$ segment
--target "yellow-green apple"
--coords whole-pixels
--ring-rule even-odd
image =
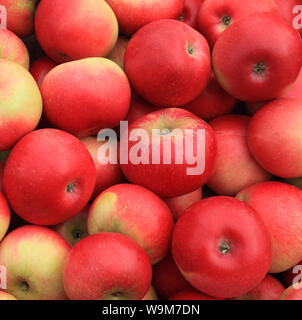
[[[297,289],[293,285],[285,289],[280,298],[280,300],[302,300],[302,287]]]
[[[153,286],[150,286],[150,287],[147,293],[142,300],[158,300],[158,297],[156,292]]]
[[[259,183],[244,189],[235,196],[245,202],[255,209],[264,221],[272,239],[273,252],[272,263],[270,267],[270,273],[277,273],[285,271],[294,266],[301,260],[302,252],[302,191],[295,187],[281,182],[272,181]]]
[[[120,184],[111,187],[105,190],[95,199],[90,208],[87,223],[89,235],[102,232],[116,232],[127,235],[138,243],[146,252],[149,257],[152,264],[155,264],[164,258],[169,248],[172,230],[174,225],[171,213],[164,201],[147,189],[140,186],[129,184]]]
[[[199,188],[207,182],[215,166],[216,154],[216,143],[214,131],[206,122],[186,110],[179,108],[166,108],[148,114],[138,119],[129,126],[129,130],[121,134],[121,144],[123,148],[120,153],[120,164],[123,172],[129,182],[146,187],[163,198],[170,198],[180,196],[191,192]]]
[[[271,12],[275,14],[277,13],[277,7],[273,0],[231,0],[233,1],[225,0],[205,0],[203,3],[199,12],[198,19],[199,29],[201,32],[207,39],[212,48],[216,41],[223,32],[230,25],[239,20],[247,20],[251,14],[259,12]]]
[[[38,87],[34,79],[26,69],[18,64],[9,60],[0,59],[0,116],[1,120],[0,127],[0,151],[10,149],[21,137],[35,129],[41,117],[42,111],[42,98]]]
[[[302,117],[302,101],[291,99],[277,99],[262,107],[251,119],[248,129],[247,136],[249,148],[253,156],[262,167],[274,175],[284,178],[296,178],[302,176],[302,152],[301,137],[299,127],[300,120]]]
[[[175,221],[179,219],[179,217],[183,214],[185,210],[193,204],[201,200],[202,196],[202,188],[198,188],[198,189],[190,193],[176,197],[172,198],[164,199],[164,200],[168,206],[173,216]]]
[[[43,57],[33,62],[30,66],[29,71],[37,83],[37,84],[40,89],[43,80],[49,71],[58,65],[48,57]]]
[[[88,214],[89,206],[86,206],[81,212],[70,219],[67,220],[60,224],[53,226],[53,230],[57,232],[58,234],[64,238],[71,247],[73,246],[82,239],[88,236],[87,223],[87,218]]]
[[[250,291],[234,299],[237,300],[279,300],[281,295],[285,289],[281,282],[277,280],[277,279],[270,275],[267,275],[257,286]]]
[[[29,68],[29,54],[27,49],[25,45],[21,39],[12,32],[6,29],[0,29],[0,58],[3,59],[8,59],[17,63],[21,65],[28,70]]]
[[[11,214],[9,206],[6,199],[5,199],[4,195],[0,192],[0,241],[2,240],[6,233],[9,227],[11,219]]]
[[[247,102],[259,102],[274,99],[281,95],[290,85],[294,83],[299,74],[302,63],[302,45],[301,38],[298,32],[291,27],[286,20],[276,14],[264,12],[250,15],[248,19],[242,19],[230,25],[221,35],[216,42],[212,54],[212,61],[215,74],[220,85],[231,95],[240,100]],[[273,26],[274,32],[270,32]]]
[[[7,28],[12,31],[19,36],[23,37],[31,35],[34,31],[34,16],[37,0],[1,0],[1,5],[6,6],[7,16]]]
[[[97,137],[93,136],[89,136],[81,140],[86,147],[90,154],[94,162],[96,169],[96,181],[94,191],[92,195],[92,201],[96,197],[103,191],[107,188],[113,185],[123,182],[124,178],[119,164],[113,160],[117,158],[118,150],[114,148],[115,144],[119,147],[119,143],[116,141],[98,141]],[[106,142],[107,146],[111,151],[107,159],[102,159],[106,154],[99,152],[101,148]]]
[[[145,25],[157,20],[166,19],[177,19],[181,13],[184,5],[184,0],[164,0],[166,1],[158,0],[138,1],[136,0],[105,0],[111,7],[115,13],[122,33],[124,34],[131,35],[139,29]]]
[[[0,300],[17,300],[13,295],[9,294],[4,291],[1,291],[0,289]]]
[[[217,161],[214,171],[207,184],[217,195],[235,195],[244,188],[263,181],[270,180],[271,175],[260,166],[251,155],[248,147],[246,134],[249,122],[250,122],[250,117],[242,115],[225,115],[216,118],[209,122],[209,125],[215,130],[217,145]]]
[[[197,98],[206,87],[209,80],[211,71],[210,60],[210,51],[206,39],[197,31],[185,24],[179,21],[166,19],[153,22],[143,27],[132,37],[127,46],[124,58],[124,65],[125,71],[133,87],[137,92],[141,96],[151,103],[159,106],[168,107],[182,106]]]
[[[65,290],[68,296],[72,300],[140,300],[145,296],[151,285],[152,269],[149,259],[145,252],[137,243],[127,236],[117,233],[104,232],[88,236],[77,243],[71,250],[67,258],[63,274],[63,281]]]
[[[124,69],[124,54],[127,46],[130,39],[128,37],[120,35],[118,38],[114,48],[113,49],[107,57],[107,58],[111,60],[117,64],[123,69]]]
[[[112,128],[118,125],[121,120],[123,120],[127,113],[130,105],[131,91],[128,79],[125,74],[119,66],[110,60],[103,58],[88,58],[59,65],[47,74],[43,81],[41,88],[44,109],[46,118],[56,127],[64,130],[76,135],[81,138],[98,133],[100,129],[107,128]]]
[[[92,159],[87,149],[80,140],[66,132],[55,129],[40,129],[30,133],[17,142],[12,150],[5,165],[3,183],[4,189],[9,203],[14,211],[22,218],[30,223],[42,225],[55,225],[67,220],[74,216],[84,208],[88,202],[94,189],[96,176],[96,170]]]
[[[6,268],[7,276],[7,287],[6,291],[21,300],[61,300],[66,299],[62,278],[63,269],[70,247],[64,239],[55,232],[45,227],[28,225],[16,229],[7,235],[0,244],[0,264]]]
[[[204,1],[205,0],[185,0],[184,6],[182,11],[179,17],[178,16],[178,20],[183,22],[184,23],[197,30],[198,30],[199,26],[198,25],[198,15],[201,7]]]
[[[48,56],[57,62],[63,62],[91,57],[103,57],[110,53],[116,42],[118,35],[118,24],[114,13],[108,4],[103,0],[70,0],[66,1],[56,0],[43,0],[38,5],[35,17],[35,27],[36,35],[41,46]]]

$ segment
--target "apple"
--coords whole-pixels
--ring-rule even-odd
[[[197,98],[183,107],[204,120],[208,121],[214,118],[222,115],[227,114],[232,112],[234,108],[236,103],[236,99],[225,92],[221,87],[216,79],[214,72],[212,72],[211,75],[210,80],[207,86]]]
[[[190,193],[180,196],[172,198],[164,199],[164,200],[168,206],[173,216],[175,221],[177,221],[182,214],[183,214],[185,210],[193,204],[201,200],[202,196],[202,188],[198,188],[198,189]]]
[[[64,291],[62,277],[63,268],[70,248],[66,241],[55,232],[47,228],[39,226],[27,225],[16,229],[8,234],[0,244],[0,265],[3,265],[7,271],[7,287],[6,291],[10,294],[21,300],[62,300],[66,299],[66,295]]]
[[[130,104],[131,89],[127,78],[124,72],[113,62],[104,58],[87,58],[62,64],[56,67],[49,72],[44,79],[41,88],[46,119],[56,127],[69,132],[81,138],[91,135],[96,135],[102,128],[112,128],[118,125],[120,121],[124,119],[128,111]]]
[[[277,279],[270,275],[267,275],[257,286],[250,291],[234,299],[237,300],[279,300],[281,295],[285,289],[284,287]]]
[[[290,286],[283,292],[280,298],[280,300],[302,300],[302,288],[298,289],[297,289],[292,286]]]
[[[126,150],[126,155],[128,159],[124,159],[125,155],[121,151],[120,162],[122,170],[127,179],[132,183],[144,186],[163,198],[170,198],[180,196],[194,191],[199,188],[207,182],[214,169],[216,157],[216,142],[214,132],[208,124],[188,111],[180,108],[167,108],[150,113],[137,120],[129,126],[129,137],[138,133],[137,129],[144,130],[143,140],[138,143],[133,140],[128,138],[128,132],[122,133],[121,142],[125,147],[125,141],[128,140],[128,150]],[[194,153],[195,159],[188,156],[190,150]]]
[[[302,149],[299,125],[302,114],[302,101],[291,99],[277,99],[262,107],[251,119],[248,129],[247,136],[249,148],[253,156],[262,167],[274,175],[285,178],[294,178],[302,176]]]
[[[37,83],[37,84],[40,89],[43,80],[48,72],[58,65],[56,63],[47,57],[42,57],[32,63],[29,70],[31,74]]]
[[[302,246],[302,191],[295,187],[281,182],[271,181],[257,184],[244,189],[237,194],[236,198],[244,201],[256,210],[262,218],[265,223],[268,230],[269,230],[272,241],[273,251],[272,263],[270,269],[270,273],[278,273],[287,270],[295,265],[301,260]]]
[[[256,211],[245,203],[234,198],[218,196],[201,200],[188,208],[175,225],[172,241],[172,251],[176,264],[187,281],[196,289],[210,296],[222,298],[230,298],[238,296],[251,290],[263,280],[267,273],[271,264],[272,252],[270,235],[263,221]]]
[[[157,20],[166,19],[177,19],[181,13],[184,6],[184,0],[164,0],[166,1],[158,0],[139,1],[127,0],[106,0],[113,10],[117,18],[121,32],[127,35],[131,35],[145,25]]]
[[[8,150],[23,136],[35,129],[41,117],[42,111],[42,101],[40,92],[34,80],[30,74],[25,68],[14,62],[4,59],[0,59],[0,98],[0,116],[1,120],[0,127],[0,151]]]
[[[114,13],[108,4],[102,0],[70,0],[66,1],[56,0],[43,0],[38,5],[35,17],[35,29],[36,35],[41,46],[48,56],[59,63],[91,57],[103,57],[110,53],[116,42],[118,35],[118,24]]]
[[[27,49],[25,45],[21,39],[12,32],[6,29],[0,29],[0,41],[1,45],[0,50],[0,58],[3,59],[7,59],[15,62],[19,64],[28,70],[29,68],[29,54]]]
[[[96,137],[92,136],[85,138],[81,140],[86,147],[90,154],[94,162],[96,169],[96,181],[94,191],[91,198],[93,200],[103,191],[109,187],[116,184],[123,182],[124,178],[118,163],[115,164],[113,160],[117,157],[117,151],[113,147],[112,150],[115,150],[110,153],[111,160],[107,164],[103,164],[100,162],[101,156],[98,151],[105,143],[113,145],[114,143],[110,141],[105,142],[101,141],[98,141]]]
[[[111,60],[117,64],[122,68],[120,69],[124,69],[124,54],[127,46],[130,39],[128,37],[120,35],[118,38],[114,48],[113,49],[107,57],[107,58]]]
[[[95,185],[96,171],[92,158],[83,143],[73,136],[65,132],[55,129],[41,129],[30,133],[18,141],[11,152],[5,165],[3,183],[5,193],[9,203],[14,211],[23,219],[33,224],[46,225],[51,225],[58,224],[69,219],[81,211],[89,201]]]
[[[14,296],[9,294],[5,292],[0,290],[0,300],[17,300]]]
[[[19,36],[23,37],[31,35],[34,31],[34,16],[37,0],[1,0],[1,5],[5,6],[7,11],[7,28]]]
[[[125,71],[133,87],[137,92],[141,96],[151,103],[159,106],[168,107],[182,106],[197,98],[206,87],[209,81],[211,69],[210,62],[210,51],[207,42],[203,36],[195,30],[180,21],[167,19],[153,22],[143,27],[131,38],[126,49],[124,59],[124,65]]]
[[[295,30],[282,18],[276,14],[266,13],[259,13],[250,15],[248,19],[242,19],[230,25],[221,35],[216,42],[213,50],[212,59],[214,71],[218,81],[225,91],[240,100],[247,102],[259,102],[276,98],[282,94],[288,86],[294,83],[299,74],[302,63],[302,43],[299,33]]]
[[[86,206],[82,211],[70,219],[60,224],[53,226],[53,230],[63,237],[71,247],[73,246],[82,239],[88,236],[87,223],[87,219],[89,208],[89,206]]]
[[[251,14],[262,12],[268,12],[277,13],[277,7],[273,0],[225,0],[205,0],[203,3],[199,12],[198,18],[199,30],[207,39],[211,47],[213,47],[215,43],[220,36],[229,26],[237,21],[242,20],[247,21],[250,17]]]
[[[213,297],[211,297],[200,292],[194,289],[189,289],[191,290],[187,290],[181,291],[172,295],[168,300],[221,300],[221,299]]]
[[[100,194],[94,201],[90,207],[87,222],[89,235],[102,232],[116,232],[127,235],[138,243],[146,252],[150,259],[151,264],[155,264],[164,258],[169,248],[172,230],[174,225],[171,213],[165,202],[147,189],[140,186],[129,184],[118,184],[107,189]]]
[[[158,300],[158,297],[156,292],[153,286],[150,286],[150,287],[147,293],[142,300]]]
[[[153,274],[152,283],[155,289],[161,298],[167,299],[174,294],[180,291],[192,289],[191,285],[187,282],[179,270],[170,251],[169,251],[165,258],[153,267]]]
[[[217,160],[215,169],[207,184],[217,195],[227,195],[231,196],[236,194],[244,188],[259,182],[270,180],[271,175],[262,168],[255,160],[252,156],[248,148],[246,133],[250,119],[248,116],[238,115],[224,115],[209,122],[209,125],[215,130],[217,145]]]
[[[183,22],[184,23],[197,30],[198,30],[199,26],[198,25],[198,16],[200,9],[202,5],[205,0],[185,0],[184,6],[182,12],[179,17],[178,20]]]
[[[1,241],[5,235],[9,227],[11,219],[11,214],[9,206],[2,192],[0,192],[0,243]]]
[[[72,300],[140,300],[145,296],[151,285],[152,271],[151,265],[148,257],[142,248],[134,241],[130,238],[122,234],[106,232],[88,236],[77,243],[71,250],[67,258],[64,269],[63,276],[64,287],[68,297]]]

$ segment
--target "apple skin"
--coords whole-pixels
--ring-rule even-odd
[[[210,296],[222,298],[232,298],[248,292],[261,282],[267,273],[271,264],[272,252],[270,236],[260,216],[250,206],[243,202],[231,197],[214,196],[200,201],[188,208],[175,225],[172,240],[172,251],[176,264],[187,281],[196,289]]]
[[[184,6],[181,14],[178,20],[184,23],[197,30],[199,29],[198,22],[198,15],[201,7],[204,1],[205,0],[185,0]]]
[[[197,98],[183,107],[204,120],[208,121],[222,115],[227,114],[232,112],[235,106],[237,100],[224,91],[221,87],[216,79],[214,72],[212,72],[209,83],[205,89]]]
[[[121,69],[124,69],[124,54],[127,46],[129,42],[130,38],[120,35],[118,38],[114,48],[113,49],[107,57],[107,58],[111,60],[120,66]]]
[[[145,296],[151,285],[152,272],[152,268],[148,257],[142,248],[134,241],[130,238],[122,234],[105,232],[88,236],[80,241],[71,249],[66,262],[63,274],[64,289],[71,300],[140,300]]]
[[[184,6],[184,0],[164,0],[166,1],[158,0],[138,1],[128,0],[106,0],[113,10],[117,18],[120,30],[124,34],[131,35],[141,28],[145,25],[157,20],[168,19],[177,19],[181,13]]]
[[[41,89],[43,100],[45,116],[55,127],[69,132],[81,138],[91,135],[96,135],[102,128],[115,128],[126,115],[130,106],[131,90],[127,77],[117,64],[105,58],[89,58],[66,63],[58,66],[51,70],[46,76],[43,81]]]
[[[119,164],[109,163],[105,164],[101,164],[98,160],[98,150],[105,142],[97,141],[97,137],[92,136],[82,139],[81,141],[86,147],[90,154],[94,162],[96,169],[96,181],[94,190],[92,195],[91,200],[93,200],[103,191],[109,187],[123,182],[124,178]],[[117,156],[117,154],[113,154],[113,150],[110,154],[113,158]],[[111,143],[108,140],[106,143]],[[117,145],[119,149],[119,142]]]
[[[9,294],[5,292],[0,290],[0,300],[17,300],[14,296]]]
[[[44,225],[51,225],[58,224],[71,218],[83,209],[89,200],[94,189],[96,176],[96,170],[92,159],[88,151],[82,143],[75,137],[65,132],[55,129],[41,129],[30,133],[21,139],[15,146],[11,152],[5,165],[3,182],[5,193],[9,203],[14,211],[23,219],[33,224]]]
[[[38,0],[1,0],[1,5],[5,5],[7,12],[7,28],[13,32],[20,37],[30,36],[34,31],[34,19],[35,7]]]
[[[0,192],[0,242],[4,237],[9,227],[11,219],[11,214],[9,206],[2,192]]]
[[[285,290],[284,291],[281,296],[280,300],[302,300],[302,288],[298,289],[295,289],[292,285]]]
[[[1,84],[0,91],[0,116],[1,120],[0,129],[0,151],[8,150],[23,136],[35,129],[41,117],[42,111],[42,99],[38,88],[34,80],[30,74],[25,68],[14,62],[4,59],[0,59],[0,80]]]
[[[182,106],[197,98],[200,93],[205,89],[209,81],[211,69],[210,62],[210,51],[206,40],[201,34],[187,25],[177,20],[160,20],[151,23],[143,27],[131,38],[126,49],[124,59],[124,65],[125,71],[133,87],[137,92],[141,96],[149,102],[156,105],[166,107],[177,107]]]
[[[88,236],[87,223],[87,219],[89,208],[88,204],[82,211],[70,219],[63,222],[63,223],[53,226],[53,230],[59,234],[62,238],[66,240],[68,244],[72,247],[73,246],[82,239]]]
[[[191,290],[187,290],[181,291],[172,295],[168,300],[223,300],[218,298],[217,298],[206,295],[194,289],[189,289]]]
[[[287,270],[295,265],[301,260],[302,244],[302,191],[295,187],[281,182],[271,181],[257,184],[244,189],[237,194],[236,198],[244,201],[256,210],[262,218],[266,225],[271,235],[273,251],[272,263],[269,272],[272,273],[278,273]]]
[[[58,65],[58,64],[47,57],[42,57],[32,63],[30,67],[29,71],[35,80],[39,88],[40,88],[43,80],[50,70],[51,70]]]
[[[158,297],[156,292],[153,286],[150,286],[150,287],[147,293],[142,300],[158,300]]]
[[[166,108],[146,115],[137,120],[129,126],[129,136],[132,130],[137,129],[142,129],[147,130],[149,137],[149,145],[143,147],[149,148],[149,164],[133,164],[129,159],[128,164],[121,163],[122,170],[127,179],[132,183],[144,186],[163,198],[170,198],[180,196],[191,192],[199,188],[207,182],[214,169],[216,158],[216,143],[214,131],[208,124],[188,111],[180,108]],[[192,175],[187,175],[187,169],[197,166],[188,164],[185,158],[185,151],[182,164],[177,164],[175,160],[175,149],[177,149],[178,143],[174,138],[171,144],[171,164],[165,164],[163,161],[163,155],[164,139],[170,140],[169,134],[165,135],[161,135],[160,142],[156,144],[152,147],[152,129],[166,129],[167,127],[172,133],[174,129],[180,129],[185,135],[185,129],[192,129],[193,137],[193,143],[192,148],[196,150],[197,140],[197,129],[205,129],[205,169],[203,173]],[[159,164],[152,163],[152,148],[160,151],[161,158]],[[129,141],[128,148],[130,151],[137,142]],[[189,147],[184,138],[184,148]],[[128,135],[124,134],[121,139],[125,139]],[[173,180],[173,186],[170,184]]]
[[[265,13],[258,13],[249,16],[249,19],[242,19],[229,26],[216,41],[213,51],[212,58],[213,67],[218,81],[225,91],[236,98],[246,102],[259,102],[273,99],[281,95],[290,85],[294,83],[300,72],[302,61],[302,43],[299,33],[295,30],[281,17],[275,14]],[[270,32],[273,25],[274,33]]]
[[[29,225],[27,225],[14,230],[5,237],[0,244],[0,265],[6,266],[7,274],[7,287],[6,291],[21,300],[65,300],[66,296],[63,286],[62,275],[63,269],[70,247],[63,238],[53,231],[45,227]]]
[[[227,115],[218,117],[208,123],[215,130],[217,145],[217,160],[215,169],[207,184],[217,195],[227,195],[231,196],[236,194],[244,188],[254,184],[268,180],[270,180],[272,176],[259,165],[252,156],[248,148],[246,133],[250,121],[250,117],[241,115]]]
[[[172,198],[164,199],[165,203],[167,204],[173,216],[175,221],[177,221],[182,214],[183,214],[185,210],[193,204],[201,200],[202,196],[202,188],[200,188],[190,193],[177,197]]]
[[[225,0],[205,0],[202,5],[198,15],[198,23],[200,32],[206,37],[208,41],[210,46],[213,47],[215,43],[222,33],[232,24],[239,20],[248,18],[252,14],[260,12],[268,12],[277,13],[277,7],[273,0],[231,0],[233,1]],[[224,21],[224,16],[231,20]]]
[[[25,45],[21,39],[12,32],[6,29],[0,29],[0,41],[1,45],[0,56],[1,59],[8,59],[19,64],[28,70],[29,68],[29,54],[27,49]]]
[[[267,275],[256,287],[247,293],[244,294],[234,299],[237,300],[279,300],[281,295],[285,289],[283,285],[276,279],[272,276],[271,275]]]
[[[300,120],[302,117],[302,101],[290,99],[277,99],[262,107],[251,119],[248,129],[247,136],[249,148],[253,156],[262,167],[274,175],[284,178],[294,178],[302,176],[302,155],[301,136],[299,128]]]
[[[59,63],[91,57],[103,57],[110,53],[115,45],[118,35],[118,24],[115,16],[109,5],[104,0],[70,0],[62,2],[61,0],[43,0],[38,5],[35,17],[35,29],[38,40],[42,48],[51,59]]]
[[[169,248],[172,232],[174,225],[171,213],[165,202],[147,189],[140,186],[129,184],[120,184],[111,187],[102,192],[94,201],[90,207],[87,222],[88,230],[89,234],[94,234],[102,232],[117,232],[125,235],[131,238],[139,244],[146,252],[149,257],[152,264],[156,264],[165,257]]]
[[[174,294],[180,291],[189,290],[193,287],[188,283],[180,272],[178,268],[170,251],[169,251],[165,258],[153,267],[153,274],[152,283],[155,289],[161,298],[167,299]]]

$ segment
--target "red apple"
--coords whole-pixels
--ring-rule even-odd
[[[52,225],[60,223],[69,219],[82,210],[90,198],[95,185],[95,167],[92,159],[88,151],[82,143],[75,137],[65,132],[55,129],[42,129],[30,133],[21,139],[14,147],[9,156],[5,166],[3,182],[5,193],[10,204],[15,212],[22,218],[30,223],[44,225]]]
[[[300,100],[302,101],[302,67],[300,71],[300,72],[294,84],[285,91],[283,93],[280,97],[281,98],[288,98]]]
[[[0,243],[1,241],[5,235],[9,227],[11,219],[11,215],[9,206],[3,194],[0,191]]]
[[[117,151],[113,148],[108,163],[104,164],[100,161],[102,156],[103,155],[99,153],[99,149],[103,146],[105,142],[99,141],[95,136],[91,136],[85,138],[81,140],[86,147],[90,154],[94,162],[96,169],[96,182],[93,194],[92,195],[92,201],[103,191],[107,188],[113,185],[123,182],[124,178],[118,163],[114,163],[113,159],[117,158]],[[113,142],[107,141],[106,143],[114,146]],[[116,146],[119,146],[118,142]]]
[[[0,151],[8,150],[23,136],[35,129],[41,117],[42,109],[42,101],[40,92],[34,80],[30,74],[25,68],[14,62],[4,59],[0,59],[0,98],[0,116],[1,120],[0,127]]]
[[[216,194],[223,195],[234,195],[244,188],[259,182],[270,180],[271,175],[262,168],[253,158],[248,148],[246,133],[250,119],[249,117],[241,115],[224,115],[226,116],[217,117],[209,123],[214,130],[216,135],[217,145],[217,160],[215,169],[207,184]]]
[[[302,300],[302,288],[298,289],[294,288],[294,286],[290,286],[285,290],[284,291],[281,296],[280,300]]]
[[[248,292],[234,299],[239,300],[279,300],[281,295],[285,289],[283,285],[276,279],[272,276],[271,275],[267,275],[255,288]]]
[[[145,25],[157,20],[166,19],[174,19],[178,18],[184,6],[184,0],[164,0],[166,1],[158,0],[138,1],[128,0],[106,0],[113,10],[116,16],[122,33],[124,34],[131,35],[139,29]]]
[[[302,176],[302,153],[301,136],[299,127],[302,116],[302,101],[290,99],[277,99],[262,107],[252,118],[250,122],[247,134],[249,149],[254,157],[264,169],[277,176],[285,178],[294,178]]]
[[[152,282],[155,289],[158,293],[161,298],[167,299],[174,294],[184,290],[189,290],[193,287],[186,281],[176,265],[173,257],[170,251],[164,259],[157,264],[153,268],[153,275]]]
[[[301,260],[302,248],[302,191],[295,187],[284,183],[275,182],[265,182],[254,185],[244,189],[236,195],[237,198],[244,201],[257,211],[264,221],[272,239],[273,253],[272,263],[270,269],[270,273],[278,273],[287,270],[295,265]]]
[[[66,299],[66,295],[64,291],[62,277],[63,268],[70,248],[66,241],[56,233],[48,228],[37,226],[27,225],[14,230],[5,237],[0,244],[0,264],[6,268],[7,274],[7,287],[6,291],[10,294],[21,300],[62,300]]]
[[[220,299],[206,295],[194,289],[189,289],[191,290],[187,290],[181,291],[171,296],[168,300],[222,300]]]
[[[232,112],[234,108],[236,103],[236,99],[225,92],[221,87],[217,81],[214,72],[212,72],[209,83],[205,89],[196,99],[192,101],[188,104],[183,107],[199,117],[207,121],[219,116],[230,113]]]
[[[149,289],[151,284],[152,270],[150,262],[148,257],[144,251],[137,243],[127,236],[121,234],[108,232],[92,235],[85,238],[79,242],[71,249],[66,262],[63,275],[63,279],[65,290],[69,298],[73,300],[139,300],[143,298]]]
[[[184,23],[197,30],[198,30],[199,26],[198,25],[198,16],[200,9],[202,5],[205,0],[185,0],[184,6],[181,14],[178,19],[178,20],[183,22]]]
[[[158,297],[156,292],[153,286],[150,286],[150,287],[147,293],[142,300],[158,300]]]
[[[57,66],[57,63],[56,63],[47,57],[43,57],[39,59],[32,63],[29,70],[31,74],[37,83],[37,84],[40,89],[43,80],[45,77],[49,72],[51,70],[56,66]]]
[[[212,60],[214,69],[217,79],[222,87],[230,94],[240,100],[247,102],[259,102],[276,98],[282,94],[288,86],[294,83],[300,72],[302,61],[302,45],[299,33],[292,28],[284,19],[277,15],[268,13],[251,14],[248,19],[242,19],[229,26],[218,39],[214,46]]]
[[[114,48],[113,49],[107,57],[107,58],[111,60],[117,64],[123,69],[124,69],[124,54],[127,46],[130,39],[128,37],[124,36],[119,36],[116,43]]]
[[[122,133],[121,143],[127,150],[121,150],[120,161],[122,170],[126,177],[131,183],[140,185],[149,189],[163,198],[170,198],[180,196],[191,192],[199,188],[206,183],[212,173],[215,165],[216,153],[216,144],[214,132],[208,124],[188,111],[178,108],[168,108],[159,110],[140,118],[129,126],[129,139],[128,132]],[[142,134],[143,138],[139,143],[134,142],[138,140],[132,136],[138,135]],[[189,157],[190,150],[194,152],[195,159]],[[128,149],[124,142],[130,140],[128,144]]]
[[[277,13],[277,7],[273,0],[205,0],[203,3],[199,12],[198,19],[199,29],[201,32],[207,39],[211,47],[213,47],[216,41],[225,30],[232,24],[237,21],[242,20],[247,21],[251,14],[261,12],[270,12]]]
[[[188,194],[187,194],[172,198],[164,199],[164,200],[170,209],[175,221],[179,219],[179,217],[183,214],[185,210],[193,204],[201,200],[202,196],[202,188],[200,188]]]
[[[232,298],[248,292],[261,282],[267,273],[271,263],[272,253],[270,236],[261,217],[249,206],[243,202],[233,198],[220,196],[204,199],[191,206],[180,218],[175,226],[172,241],[172,250],[175,261],[186,280],[194,287],[207,295],[223,298]]]
[[[149,102],[156,105],[168,107],[177,106],[181,106],[195,99],[207,86],[210,76],[211,69],[210,64],[210,53],[208,45],[204,37],[195,30],[185,24],[175,20],[161,20],[149,24],[140,29],[131,39],[126,49],[124,60],[124,67],[127,75],[134,89],[144,98]]]
[[[120,184],[111,187],[102,192],[94,201],[90,208],[87,223],[89,235],[102,232],[116,232],[127,235],[138,243],[146,252],[149,257],[152,264],[155,264],[164,258],[169,248],[173,226],[173,219],[170,211],[166,204],[158,197],[150,191],[140,186],[128,184]]]
[[[81,138],[91,135],[97,134],[101,128],[112,128],[118,125],[121,120],[126,116],[130,105],[130,98],[131,92],[128,80],[123,71],[113,62],[104,58],[88,58],[59,65],[50,71],[46,76],[43,81],[41,89],[43,99],[45,115],[48,120],[56,127],[64,130],[76,135]]]
[[[110,53],[116,42],[118,35],[118,24],[115,16],[109,5],[104,0],[70,0],[66,1],[56,0],[43,0],[38,5],[35,17],[35,27],[36,35],[42,48],[50,58],[57,62],[63,62],[91,57],[103,57]]]

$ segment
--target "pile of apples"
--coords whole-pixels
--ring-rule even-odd
[[[122,299],[219,300],[225,299],[260,300],[302,300],[302,152],[302,83],[301,0],[40,0],[0,0],[1,17],[7,18],[7,27],[0,30],[0,299],[43,300],[113,300]],[[182,146],[194,154],[190,161],[182,153],[180,163],[176,153],[180,138],[175,132],[191,133]],[[163,160],[169,138],[172,143],[169,163]],[[134,132],[142,132],[141,139],[130,135]],[[160,159],[154,159],[152,151],[159,151]],[[137,162],[126,161],[135,154]],[[204,133],[203,142],[198,138],[200,131]],[[127,125],[128,131],[122,130],[122,124]]]

